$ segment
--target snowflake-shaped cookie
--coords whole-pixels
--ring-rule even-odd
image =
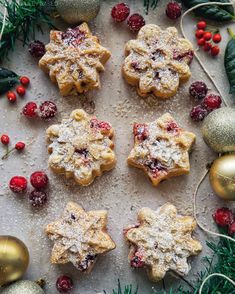
[[[149,208],[142,208],[138,213],[138,224],[124,230],[125,235],[130,245],[129,261],[132,267],[146,267],[150,279],[156,282],[164,278],[167,271],[172,271],[183,276],[189,273],[190,266],[187,262],[187,258],[192,255],[197,255],[202,249],[200,242],[192,238],[191,235],[196,226],[196,222],[192,217],[179,215],[175,206],[169,203],[168,203],[154,211]]]
[[[178,36],[177,28],[173,27],[170,27],[162,31],[158,25],[150,24],[142,27],[139,32],[136,40],[132,40],[128,41],[125,47],[126,56],[123,67],[123,73],[127,82],[132,85],[137,86],[138,94],[141,96],[146,96],[152,93],[156,96],[162,98],[168,98],[176,94],[180,83],[187,81],[191,75],[189,65],[192,60],[194,54],[192,44],[187,40]]]
[[[114,132],[112,126],[108,123],[103,121],[99,121],[96,117],[88,115],[83,109],[78,109],[73,111],[68,119],[63,119],[61,124],[52,125],[47,130],[47,136],[50,143],[48,150],[51,154],[49,158],[49,166],[57,173],[64,173],[68,177],[74,177],[77,183],[83,185],[87,185],[91,184],[96,176],[100,176],[102,172],[112,169],[117,161],[113,150],[114,146],[112,139]]]
[[[84,211],[82,207],[73,202],[69,202],[66,207],[62,217],[46,226],[46,233],[51,240],[54,241],[51,258],[51,262],[57,264],[64,264],[70,262],[79,270],[89,272],[92,268],[98,256],[99,255],[109,251],[115,249],[116,245],[108,234],[106,229],[107,223],[107,211],[90,211],[88,212]]]
[[[173,118],[168,112],[154,122],[148,123],[135,123],[133,129],[135,145],[130,154],[127,161],[131,165],[141,169],[146,173],[154,185],[157,186],[161,181],[171,177],[189,173],[190,169],[189,158],[189,152],[195,140],[196,136],[192,132],[187,132],[180,128]]]
[[[46,47],[46,54],[40,59],[39,64],[40,68],[44,70],[50,77],[53,82],[57,82],[60,91],[63,96],[72,95],[85,92],[92,89],[100,88],[100,83],[99,72],[104,71],[104,65],[111,55],[109,51],[100,45],[97,37],[92,35],[87,24],[83,23],[75,28],[69,28],[66,32],[56,31],[50,31],[50,43]]]

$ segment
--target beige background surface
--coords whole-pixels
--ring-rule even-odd
[[[126,41],[136,36],[127,29],[125,24],[114,24],[110,17],[110,9],[116,1],[104,1],[99,16],[91,23],[91,31],[100,38],[102,44],[111,50],[112,56],[106,67],[106,71],[102,76],[102,90],[91,92],[84,97],[61,98],[57,88],[38,67],[36,62],[21,45],[17,47],[4,66],[31,78],[31,84],[24,99],[19,98],[16,104],[10,106],[4,95],[0,100],[0,133],[9,133],[12,143],[21,140],[33,143],[25,150],[24,155],[12,154],[6,161],[0,161],[0,234],[8,234],[16,236],[23,240],[29,248],[31,259],[29,268],[25,277],[33,280],[42,277],[47,279],[46,293],[51,294],[56,293],[55,286],[56,278],[61,274],[68,274],[72,276],[75,283],[75,287],[72,293],[89,294],[100,292],[105,288],[110,294],[119,277],[123,283],[139,284],[141,294],[149,293],[152,288],[157,289],[162,287],[162,282],[157,285],[149,282],[146,273],[142,270],[134,270],[129,267],[127,260],[128,248],[123,238],[122,230],[126,225],[135,223],[137,209],[146,206],[156,208],[169,200],[176,205],[180,213],[192,214],[192,193],[207,163],[211,161],[215,156],[202,141],[200,130],[200,123],[193,123],[189,117],[189,111],[196,102],[189,98],[188,91],[189,84],[196,80],[205,80],[212,91],[215,91],[195,59],[192,64],[192,78],[188,83],[181,87],[177,95],[166,101],[162,101],[151,98],[144,100],[137,96],[135,89],[125,83],[121,76],[121,65],[123,61],[123,48]],[[20,115],[20,111],[25,103],[32,100],[38,102],[49,100],[55,101],[60,111],[53,122],[61,121],[61,117],[67,117],[72,110],[81,106],[90,111],[95,104],[95,114],[101,119],[109,121],[114,127],[116,131],[115,142],[118,162],[116,168],[97,179],[91,186],[83,188],[54,174],[48,169],[47,162],[48,157],[45,139],[45,130],[52,122],[30,121]],[[127,167],[126,160],[133,143],[132,126],[133,121],[143,122],[153,120],[167,111],[170,112],[182,127],[196,133],[197,141],[191,156],[191,171],[189,175],[171,179],[154,188],[140,170]],[[74,269],[72,265],[60,266],[54,266],[50,264],[49,260],[52,243],[45,237],[43,229],[46,224],[58,217],[69,200],[79,203],[86,209],[107,209],[109,213],[109,231],[117,245],[117,249],[100,258],[90,275],[84,275]],[[10,178],[15,175],[23,175],[29,178],[31,172],[42,169],[46,171],[50,177],[49,201],[46,207],[38,212],[33,211],[27,201],[26,196],[18,196],[11,193],[7,187]],[[213,223],[211,215],[215,208],[224,205],[232,206],[232,203],[223,203],[212,193],[207,180],[199,193],[198,208],[201,220],[209,227],[213,228]],[[200,51],[199,54],[220,87],[224,94],[224,98],[232,104],[232,98],[228,94],[228,85],[225,75],[223,64],[223,56],[224,48],[221,55],[214,59]],[[179,24],[167,19],[164,12],[167,1],[161,0],[157,9],[145,17],[147,23],[154,23],[165,27]],[[202,254],[191,261],[192,267],[188,280],[195,278],[195,273],[202,268],[201,259],[207,252],[205,245]],[[194,33],[194,25],[196,20],[191,14],[185,21],[187,34],[195,46]],[[145,13],[141,1],[128,1],[130,5],[132,13],[136,12]],[[164,280],[167,287],[185,283],[169,276]],[[227,36],[226,25],[222,28],[223,40],[220,47],[225,47]],[[44,35],[37,35],[38,39],[48,42],[50,36],[46,29]],[[198,230],[195,235],[202,240],[210,237]],[[67,26],[59,22],[59,29]],[[0,146],[0,152],[5,151]],[[235,29],[235,24],[231,25]]]

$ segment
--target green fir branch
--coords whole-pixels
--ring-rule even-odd
[[[157,6],[158,2],[158,0],[143,0],[143,2],[145,9],[147,15],[149,11],[149,9],[150,9],[154,10]]]

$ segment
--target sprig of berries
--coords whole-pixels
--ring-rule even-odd
[[[28,118],[32,118],[39,117],[42,119],[47,120],[52,118],[56,115],[57,111],[57,107],[55,103],[51,101],[44,101],[43,104],[42,102],[38,108],[37,104],[34,102],[29,102],[24,106],[22,110],[22,114]]]
[[[9,102],[14,103],[17,99],[17,95],[15,94],[17,93],[18,95],[22,97],[24,96],[26,92],[26,88],[29,84],[30,83],[30,79],[28,77],[24,76],[20,77],[19,81],[21,84],[16,87],[16,92],[12,91],[8,91],[7,94],[7,98]]]
[[[235,215],[230,209],[223,207],[218,209],[217,209],[213,215],[213,218],[217,225],[220,227],[227,229],[230,236],[231,234],[231,236],[235,235]]]
[[[219,43],[223,39],[218,31],[219,30],[209,31],[209,27],[208,27],[206,22],[202,20],[197,23],[197,28],[195,34],[195,36],[197,40],[197,44],[201,47],[203,47],[204,52],[208,52],[212,55],[210,56],[216,56],[220,53],[220,49],[218,45],[214,45]],[[206,29],[207,27],[207,31]]]
[[[7,146],[6,152],[1,158],[2,160],[6,159],[9,155],[11,153],[16,150],[18,151],[22,151],[25,147],[25,143],[20,141],[21,142],[17,142],[13,148],[12,147],[10,150],[8,146],[10,142],[10,138],[7,134],[3,134],[0,139],[1,139],[1,143],[6,146]]]

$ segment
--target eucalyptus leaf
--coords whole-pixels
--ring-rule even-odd
[[[0,67],[0,94],[4,94],[5,93],[13,87],[19,80],[19,76],[14,72],[8,69]]]
[[[231,38],[228,43],[225,50],[224,60],[224,64],[226,72],[230,86],[230,90],[229,92],[230,94],[234,94],[235,92],[235,36],[233,32],[229,29],[228,28],[229,35],[230,33]]]

